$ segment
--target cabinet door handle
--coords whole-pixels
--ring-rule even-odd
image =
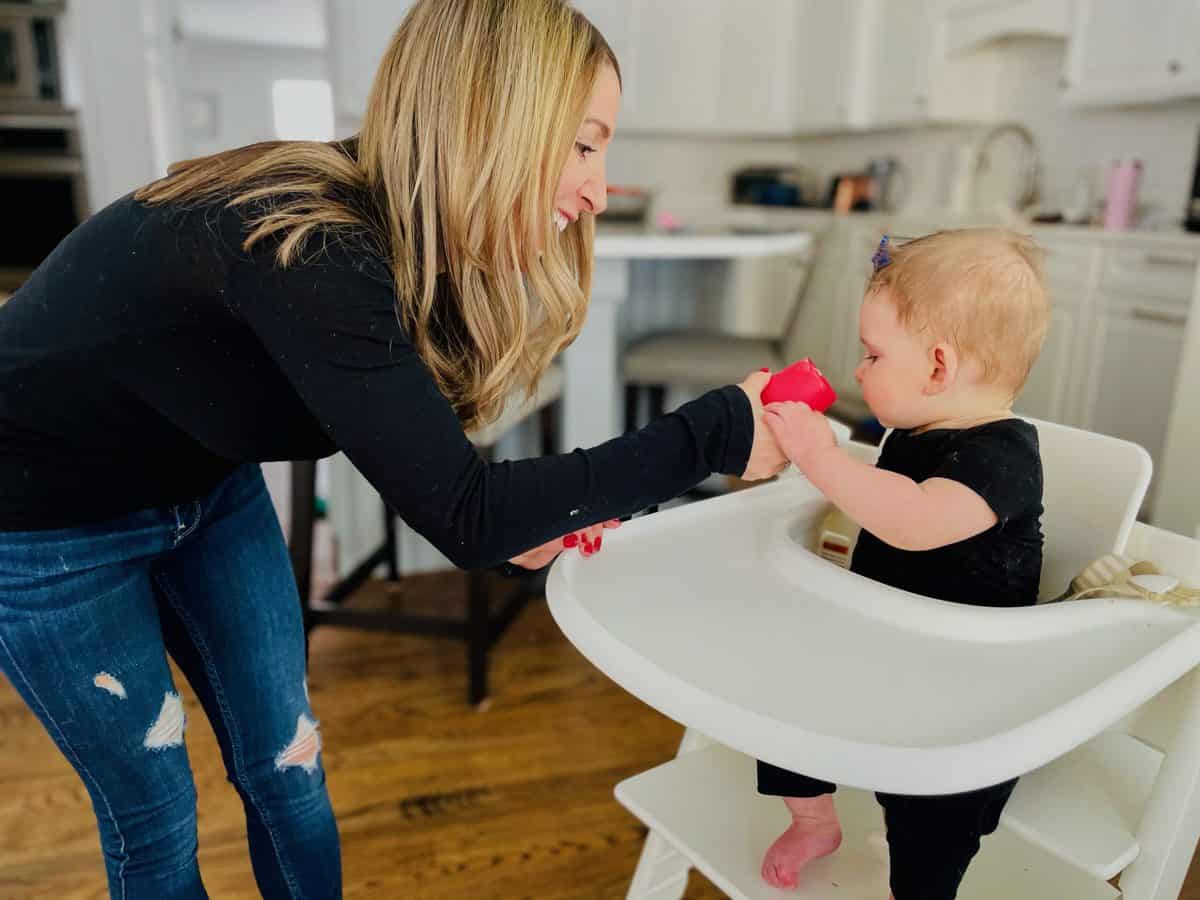
[[[1156,266],[1165,266],[1187,268],[1194,268],[1197,263],[1197,257],[1183,254],[1172,254],[1160,252],[1149,252],[1144,257],[1144,261],[1147,265]]]
[[[1149,322],[1179,326],[1186,326],[1188,319],[1187,313],[1170,313],[1152,309],[1142,308],[1134,308],[1131,312],[1131,318],[1138,321]]]

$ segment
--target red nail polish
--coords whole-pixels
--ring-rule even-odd
[[[571,549],[578,545],[579,539],[577,535],[572,533],[563,537],[562,541],[564,548]]]
[[[760,369],[760,372],[766,373],[770,373],[770,369],[768,367],[764,367]]]
[[[593,546],[595,551],[599,552],[602,542],[602,536],[598,536],[595,541]]]

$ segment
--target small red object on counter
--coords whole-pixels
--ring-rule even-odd
[[[763,404],[786,401],[803,402],[815,411],[824,413],[836,400],[837,396],[833,388],[810,359],[804,359],[793,364],[773,375],[761,394]]]

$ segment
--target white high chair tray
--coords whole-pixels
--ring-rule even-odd
[[[808,550],[827,503],[806,480],[792,479],[638,519],[606,537],[604,554],[589,560],[566,554],[553,566],[547,586],[551,612],[566,636],[604,673],[647,704],[724,745],[783,767],[848,786],[906,794],[944,794],[979,788],[1030,772],[1095,736],[1200,663],[1200,621],[1188,612],[1134,600],[1095,599],[1021,609],[982,608],[919,597],[846,572]]]

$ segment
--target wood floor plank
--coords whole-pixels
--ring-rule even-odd
[[[465,651],[457,642],[324,628],[312,635],[309,682],[311,700],[324,736],[324,764],[341,835],[346,898],[456,900],[467,897],[503,900],[599,900],[624,897],[645,830],[612,799],[614,783],[672,757],[682,730],[611,683],[565,642],[541,601],[527,609],[493,654],[491,706],[483,713],[467,706]],[[106,897],[101,858],[88,795],[64,759],[6,681],[0,678],[0,899],[5,900],[101,900]],[[247,857],[242,807],[225,774],[211,729],[181,674],[174,672],[189,716],[187,742],[199,794],[200,861],[207,888],[214,899],[247,900],[258,896]],[[372,584],[354,603],[365,606],[390,604],[415,613],[461,605],[462,578],[451,575],[410,579],[402,590]],[[686,900],[715,900],[723,895],[693,872]],[[1200,870],[1195,865],[1181,900],[1200,900]]]

